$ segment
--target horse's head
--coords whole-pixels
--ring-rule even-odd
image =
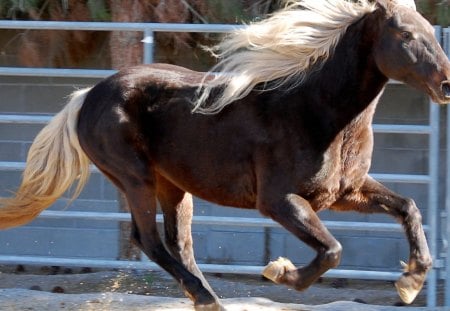
[[[427,93],[435,102],[443,104],[450,103],[450,64],[447,57],[440,46],[435,37],[434,28],[413,8],[397,2],[389,1],[380,4],[380,9],[385,13],[381,24],[380,33],[376,43],[375,54],[375,59],[378,67],[381,72],[388,77],[405,83]]]

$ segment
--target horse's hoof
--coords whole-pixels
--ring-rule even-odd
[[[226,310],[220,303],[216,302],[215,303],[204,305],[195,305],[194,307],[195,311],[226,311]]]
[[[297,269],[296,268],[289,259],[281,257],[280,257],[275,261],[271,261],[264,269],[262,273],[264,277],[265,277],[276,283],[280,283],[281,280],[287,271],[293,270]]]
[[[425,279],[425,274],[418,274],[404,273],[401,277],[395,284],[398,293],[402,301],[407,304],[411,304],[417,296],[423,286]]]

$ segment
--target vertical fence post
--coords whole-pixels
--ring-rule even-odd
[[[427,222],[429,227],[428,238],[431,256],[435,262],[438,260],[437,238],[438,238],[437,218],[438,212],[439,184],[438,186],[439,174],[439,151],[440,109],[438,105],[430,100],[429,111],[429,123],[430,127],[429,144],[429,151],[428,172],[430,179],[428,190],[428,205]],[[437,270],[440,267],[433,267],[428,275],[427,284],[427,307],[436,307],[436,300],[437,279],[438,275]],[[440,43],[442,31],[440,26],[435,26],[435,36]]]
[[[150,29],[148,28],[144,30],[144,39],[141,41],[144,43],[143,62],[144,64],[148,64],[153,63],[154,43],[154,32]]]
[[[445,199],[446,221],[442,228],[443,232],[442,234],[444,242],[446,258],[445,256],[445,297],[444,306],[450,306],[450,249],[449,245],[450,225],[450,154],[449,150],[450,146],[450,128],[449,124],[450,118],[450,110],[447,106],[447,118],[446,145],[446,190]],[[445,51],[448,57],[450,54],[450,28],[443,28],[443,46]]]
[[[450,154],[449,150],[450,146],[450,128],[449,124],[450,116],[450,110],[447,106],[447,114],[446,118],[447,120],[446,155],[446,183],[445,206],[445,224],[442,229],[443,231],[442,235],[445,248],[445,267],[444,265],[445,272],[444,276],[445,280],[445,297],[444,306],[450,306],[450,247],[449,243],[450,229],[450,169]],[[446,52],[448,53],[448,49]]]
[[[437,242],[438,234],[437,222],[439,190],[438,181],[439,169],[438,171],[439,163],[439,116],[440,110],[438,105],[430,101],[430,125],[429,148],[429,173],[430,179],[428,195],[428,212],[427,216],[428,220],[427,222],[429,227],[428,236],[430,251],[432,257],[435,262],[437,262],[438,256]],[[428,276],[427,293],[427,307],[435,307],[436,305],[437,271],[440,267],[436,267],[431,269]]]

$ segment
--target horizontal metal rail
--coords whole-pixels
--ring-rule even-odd
[[[428,125],[404,125],[384,124],[373,124],[372,127],[374,132],[377,133],[403,134],[430,134],[431,132],[431,127]]]
[[[42,257],[34,256],[16,256],[0,255],[0,264],[11,264],[15,265],[19,264],[28,265],[48,265],[97,268],[132,269],[141,270],[152,270],[161,271],[162,269],[154,263],[149,261],[129,261],[113,260],[95,259],[73,258]],[[372,279],[370,280],[395,280],[399,278],[402,273],[394,272],[371,271],[353,270],[347,270],[333,269],[324,274],[324,277],[335,278]],[[248,275],[261,275],[264,268],[263,266],[237,265],[202,264],[197,264],[202,272],[209,273],[247,274]]]
[[[0,124],[46,124],[55,116],[53,115],[47,115],[27,114],[0,114]]]
[[[221,33],[227,33],[246,26],[235,24],[195,24],[173,23],[139,23],[117,22],[79,22],[57,21],[22,21],[0,20],[0,29],[48,30],[73,30],[96,31],[135,31],[143,33],[143,63],[153,63],[154,37],[154,32],[180,32]],[[96,77],[98,78],[108,76],[111,72],[99,70],[82,70],[78,69],[73,72],[78,77]],[[39,68],[36,74],[57,77],[65,77],[65,69],[51,69]],[[26,76],[30,76],[29,71],[25,69],[21,69],[16,73],[9,72],[9,74]],[[4,66],[2,70],[4,76],[9,71]]]
[[[279,224],[267,218],[228,217],[210,216],[194,216],[191,224],[198,225],[233,226],[252,227],[262,227],[283,228]],[[130,221],[131,217],[129,213],[101,212],[67,211],[60,211],[46,210],[40,214],[39,218],[52,219],[83,219],[107,221]],[[342,221],[323,221],[324,225],[331,230],[371,231],[384,232],[403,232],[402,226],[395,223],[373,223]],[[156,219],[158,223],[163,223],[163,216],[159,213]],[[428,230],[427,226],[424,226],[425,230]]]
[[[24,76],[39,77],[60,77],[83,78],[104,78],[109,76],[117,72],[116,70],[89,69],[70,69],[48,68],[38,68],[16,67],[0,67],[0,76],[16,76],[20,77]]]
[[[149,29],[158,32],[179,32],[220,33],[226,33],[246,26],[239,24],[196,24],[174,23],[156,23],[134,22],[81,22],[59,21],[27,21],[5,20],[0,20],[0,29],[14,29],[37,30],[74,30],[97,31],[144,31]]]
[[[376,180],[380,182],[393,183],[405,183],[424,184],[428,184],[431,180],[429,176],[428,175],[408,174],[391,174],[375,173],[371,173],[370,176],[374,178]]]

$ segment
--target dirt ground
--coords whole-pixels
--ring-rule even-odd
[[[0,294],[0,310],[133,310],[133,300],[140,309],[144,305],[150,306],[148,310],[192,310],[192,305],[183,295],[178,285],[166,273],[159,271],[101,270],[55,267],[46,267],[0,266]],[[323,310],[339,310],[337,303],[345,310],[371,310],[369,307],[380,306],[374,310],[403,309],[395,306],[402,306],[392,282],[333,279],[323,279],[304,292],[298,292],[255,276],[229,275],[207,275],[208,280],[220,298],[224,299],[224,305],[230,310]],[[425,310],[426,300],[424,289],[409,309]],[[443,290],[441,285],[439,291],[439,301],[442,301]],[[238,305],[241,309],[233,309],[232,305]],[[244,308],[245,303],[250,304],[247,308]],[[114,300],[117,304],[111,304]]]

